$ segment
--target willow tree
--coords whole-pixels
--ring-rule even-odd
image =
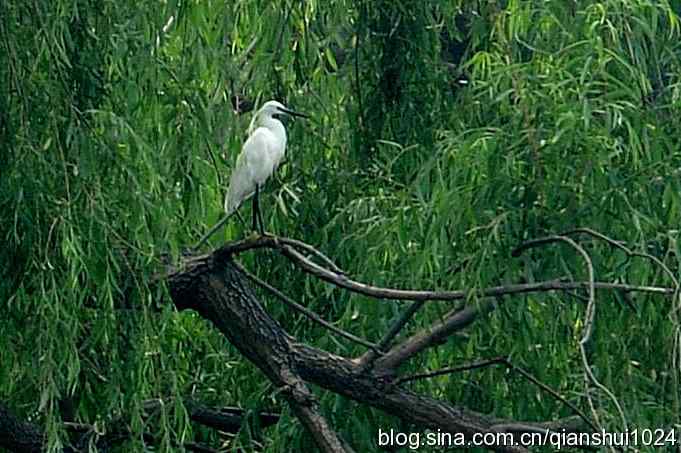
[[[651,1],[549,2],[262,2],[147,2],[48,1],[0,4],[0,138],[1,327],[0,344],[0,446],[16,451],[264,450],[269,451],[380,451],[378,431],[484,434],[671,428],[679,423],[679,170],[680,88],[679,2]],[[269,236],[253,236],[235,222],[200,252],[189,247],[220,217],[226,181],[255,105],[274,97],[314,118],[289,125],[289,156],[263,196]],[[487,447],[507,451],[527,450],[498,442]]]

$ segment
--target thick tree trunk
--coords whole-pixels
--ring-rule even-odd
[[[284,393],[298,415],[300,411],[309,408],[316,411],[316,400],[304,383],[312,383],[333,392],[380,409],[419,427],[455,433],[463,433],[469,440],[475,433],[498,432],[498,426],[509,426],[516,422],[494,418],[411,392],[395,385],[393,370],[382,368],[364,368],[359,360],[345,358],[298,342],[291,336],[264,310],[251,289],[249,280],[237,267],[230,257],[217,252],[211,255],[192,258],[180,269],[175,270],[167,277],[171,295],[178,309],[193,309],[216,326],[240,352],[261,370]],[[334,433],[324,421],[317,423],[303,422],[317,441],[317,446],[328,445],[328,451],[345,451]],[[497,446],[499,451],[526,451],[523,447]],[[520,426],[537,427],[537,422]],[[563,423],[555,427],[565,427]]]

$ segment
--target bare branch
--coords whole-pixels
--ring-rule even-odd
[[[293,403],[292,408],[297,417],[314,438],[317,446],[322,453],[354,453],[353,449],[339,437],[329,425],[326,419],[313,407],[303,404]]]
[[[417,374],[400,378],[396,381],[396,385],[398,385],[415,380],[426,379],[465,371],[469,371],[494,365],[502,364],[508,368],[520,374],[526,379],[534,384],[574,411],[581,419],[595,431],[598,430],[597,426],[577,407],[553,389],[539,380],[531,374],[523,369],[515,365],[507,357],[502,356],[477,362],[461,366],[441,369],[433,372]],[[532,429],[545,430],[546,428],[535,427]]]
[[[190,259],[186,267],[170,275],[168,279],[170,294],[178,309],[194,309],[203,317],[211,321],[236,348],[268,377],[275,387],[279,388],[316,440],[320,448],[330,445],[337,446],[343,442],[326,426],[326,422],[317,420],[315,396],[307,388],[305,381],[333,392],[398,416],[422,429],[428,428],[460,433],[469,438],[477,433],[493,432],[492,427],[516,422],[482,414],[400,388],[394,384],[394,375],[383,369],[372,369],[362,373],[358,361],[336,355],[299,342],[284,330],[262,307],[247,284],[248,280],[234,265],[233,261],[217,255]],[[507,452],[528,451],[522,447],[498,445],[490,448]],[[531,426],[539,425],[534,422],[526,422]]]
[[[604,241],[613,247],[623,250],[628,256],[635,257],[640,257],[651,261],[663,269],[673,283],[675,287],[679,288],[679,281],[669,267],[663,263],[660,259],[649,253],[633,251],[627,247],[620,241],[615,240],[599,232],[589,228],[578,228],[561,234],[564,236],[576,234],[586,234]]]
[[[192,251],[196,251],[214,234],[231,218],[233,214],[229,214],[224,216],[212,227],[206,232],[192,248]]]
[[[235,266],[256,284],[264,288],[291,308],[307,317],[307,318],[342,337],[368,348],[378,355],[384,355],[378,346],[341,329],[328,322],[312,311],[299,304],[268,283],[253,274],[246,269],[239,263],[235,262]]]
[[[314,247],[308,244],[301,241],[295,239],[282,237],[278,237],[277,239],[281,244],[290,245],[296,248],[302,249],[306,252],[311,254],[322,260],[324,264],[332,271],[337,274],[342,275],[346,273],[333,262],[333,261],[320,251]]]
[[[382,369],[386,372],[397,368],[403,363],[429,347],[442,344],[449,336],[471,324],[480,314],[488,313],[494,309],[495,304],[493,299],[485,299],[465,307],[455,309],[445,314],[444,319],[420,331],[396,345],[384,356],[376,361],[376,368]]]
[[[526,242],[516,249],[513,254],[520,253],[528,248],[542,245],[554,242],[561,242],[566,243],[576,250],[583,258],[586,263],[588,271],[589,285],[588,299],[583,331],[582,336],[579,342],[580,353],[585,373],[585,385],[586,395],[594,419],[599,428],[602,428],[594,403],[589,390],[589,383],[594,385],[608,396],[616,407],[623,422],[623,430],[627,431],[627,422],[626,417],[622,408],[614,394],[596,378],[587,356],[586,347],[592,335],[595,316],[595,280],[593,264],[590,257],[583,247],[570,238],[565,236],[549,236]]]
[[[556,391],[547,385],[540,381],[530,373],[514,364],[507,358],[503,358],[503,362],[506,366],[520,374],[525,378],[545,391],[550,394],[556,399],[560,401],[571,409],[587,424],[596,432],[597,428],[593,422],[576,406],[570,402]]]
[[[496,357],[496,358],[480,361],[465,365],[454,367],[444,368],[436,371],[411,375],[400,378],[396,381],[396,385],[400,385],[407,382],[441,376],[466,371],[472,370],[502,363],[507,363],[505,357]]]
[[[238,407],[209,407],[195,400],[185,399],[183,403],[191,420],[196,423],[228,433],[237,433],[241,428],[246,414],[246,410]],[[263,428],[271,426],[275,424],[279,421],[280,415],[276,413],[258,411],[256,414],[259,420],[259,426]],[[154,399],[143,401],[144,410],[148,412],[155,411],[163,405],[168,404],[170,400]]]
[[[439,344],[503,302],[500,296],[535,292],[588,290],[587,308],[580,346],[585,367],[585,379],[609,395],[617,405],[613,395],[597,381],[586,358],[586,345],[591,337],[594,323],[596,289],[618,290],[627,293],[637,291],[663,295],[676,294],[677,288],[632,285],[596,281],[592,262],[586,250],[567,236],[552,236],[524,243],[514,253],[515,257],[526,249],[554,242],[567,243],[582,256],[588,268],[587,281],[569,282],[558,280],[455,291],[429,291],[396,289],[374,286],[351,279],[328,258],[312,247],[299,241],[266,235],[251,237],[224,246],[211,255],[198,256],[187,260],[185,270],[172,272],[168,276],[173,300],[179,309],[192,308],[214,323],[227,338],[250,360],[259,367],[287,398],[293,409],[324,451],[347,448],[317,411],[316,401],[305,385],[305,381],[399,416],[420,427],[440,429],[470,435],[515,427],[532,430],[547,429],[542,423],[499,420],[401,389],[394,384],[461,370],[460,367],[395,380],[396,369],[402,363],[427,348]],[[231,259],[233,255],[259,248],[268,248],[277,250],[305,272],[335,286],[379,300],[409,300],[415,302],[390,328],[379,343],[359,361],[345,358],[299,343],[270,318],[241,280],[243,275]],[[471,300],[475,302],[452,310],[440,321],[394,346],[383,356],[376,358],[380,350],[391,344],[413,314],[427,301],[457,301]],[[502,361],[551,394],[550,388],[508,362]],[[255,281],[284,301],[288,300],[282,293],[263,282]],[[503,451],[525,451],[523,447],[511,448],[496,446]],[[571,406],[590,426],[594,426],[575,406]],[[556,391],[553,396],[568,404]]]
[[[649,260],[661,268],[674,284],[675,290],[673,297],[675,306],[671,311],[670,315],[676,325],[674,343],[674,352],[672,355],[672,360],[673,364],[671,368],[674,370],[673,377],[675,383],[675,387],[678,387],[679,373],[679,365],[681,350],[679,342],[679,310],[681,310],[681,288],[679,281],[671,270],[662,260],[651,254],[644,252],[636,252],[625,246],[623,242],[611,238],[604,234],[589,228],[579,228],[562,233],[565,235],[578,234],[585,234],[604,241],[611,246],[625,252],[628,257],[640,257]],[[674,398],[675,407],[675,411],[678,412],[679,406],[679,399],[676,393]],[[629,297],[625,293],[623,298],[628,305],[633,305]]]
[[[375,299],[425,301],[448,301],[463,300],[470,296],[491,297],[537,292],[544,292],[556,290],[565,291],[588,288],[593,282],[564,282],[557,280],[523,284],[516,284],[469,290],[447,291],[405,290],[379,287],[353,280],[343,274],[339,274],[313,262],[283,242],[281,238],[269,235],[251,237],[227,244],[215,252],[215,257],[221,259],[227,259],[232,255],[236,255],[250,250],[262,248],[269,248],[278,250],[300,267],[303,271],[334,285]],[[627,292],[644,292],[663,295],[673,295],[676,289],[664,287],[635,285],[595,281],[592,286],[597,289],[621,290]],[[209,254],[193,257],[198,260],[207,258]],[[514,252],[514,256],[518,256],[521,251],[521,247]],[[524,245],[523,249],[531,246],[529,242]],[[554,241],[542,241],[545,243]]]
[[[595,280],[593,264],[589,255],[582,247],[569,237],[554,235],[528,241],[522,244],[512,252],[513,256],[518,256],[526,249],[556,242],[561,242],[566,243],[575,249],[582,256],[586,263],[588,272],[588,292],[589,296],[587,304],[587,310],[583,335],[580,344],[585,345],[591,337],[593,322],[595,314]]]
[[[423,305],[425,303],[422,301],[418,301],[411,304],[407,310],[395,321],[386,334],[379,343],[379,347],[381,350],[385,350],[385,348],[389,347],[393,340],[399,333],[401,330],[413,316]]]
[[[393,324],[378,344],[378,348],[382,355],[385,350],[391,345],[394,339],[413,316],[423,305],[425,301],[415,301],[400,316]],[[370,367],[379,355],[374,351],[368,351],[359,359],[363,369]]]

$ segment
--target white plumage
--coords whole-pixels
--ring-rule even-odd
[[[225,200],[225,212],[228,216],[235,212],[238,207],[256,191],[256,186],[262,187],[266,181],[278,167],[284,157],[287,139],[285,127],[274,115],[282,113],[293,113],[277,101],[268,101],[255,115],[249,128],[249,136],[242,149],[230,178],[230,182],[227,196]]]
[[[303,117],[308,116],[289,110],[277,101],[268,101],[260,108],[251,121],[248,131],[249,135],[242,148],[230,177],[228,192],[224,202],[225,217],[208,232],[197,244],[194,249],[198,248],[234,214],[244,201],[258,192],[280,164],[285,154],[287,139],[285,127],[276,115],[288,114]],[[254,220],[254,227],[258,208],[256,195],[253,212]]]

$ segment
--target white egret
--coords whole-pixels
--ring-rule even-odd
[[[231,174],[229,186],[224,206],[226,215],[210,230],[204,235],[194,248],[198,248],[223,225],[237,210],[245,200],[254,195],[253,202],[253,230],[259,225],[259,232],[263,233],[262,217],[259,211],[259,204],[258,195],[263,185],[278,167],[284,157],[287,139],[285,128],[278,116],[283,114],[302,117],[308,116],[288,109],[279,102],[271,100],[265,103],[252,118],[248,131],[248,137],[237,159],[236,164]]]

